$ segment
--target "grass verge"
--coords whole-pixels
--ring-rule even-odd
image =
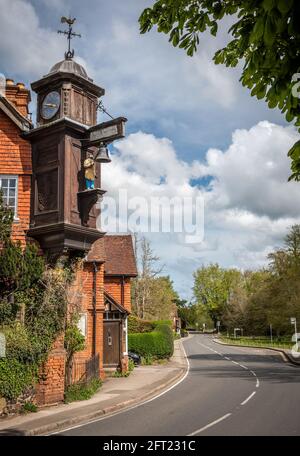
[[[257,347],[267,348],[290,349],[292,348],[293,344],[292,342],[284,341],[278,341],[274,340],[272,344],[270,340],[268,340],[263,338],[249,337],[240,337],[236,338],[223,336],[218,337],[222,342],[233,345],[243,345]]]

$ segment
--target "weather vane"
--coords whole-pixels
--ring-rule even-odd
[[[71,19],[70,17],[68,18],[64,16],[62,17],[61,18],[61,23],[67,23],[69,28],[69,29],[64,31],[58,30],[58,33],[61,34],[67,35],[68,43],[68,50],[65,54],[65,58],[68,59],[72,59],[74,56],[74,48],[71,52],[71,39],[74,37],[80,37],[81,39],[81,35],[77,33],[73,32],[73,28],[72,27],[76,20],[76,18]]]

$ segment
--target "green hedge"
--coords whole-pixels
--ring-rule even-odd
[[[135,316],[129,316],[128,321],[128,332],[131,333],[145,333],[154,331],[157,326],[160,325],[167,325],[171,327],[172,325],[172,321],[170,320],[144,320],[139,318]]]
[[[128,339],[129,350],[134,352],[144,357],[164,358],[168,358],[173,355],[174,346],[173,333],[169,325],[163,324],[158,324],[154,331],[146,333],[129,334]]]
[[[15,359],[9,359],[0,359],[0,397],[4,397],[7,399],[16,399],[24,390],[30,386],[33,386],[37,379],[37,369],[36,365],[26,364]]]
[[[170,327],[171,329],[172,327],[172,321],[170,320],[156,320],[152,322],[152,323],[155,329],[156,328],[158,327],[156,326],[162,325],[166,325]]]
[[[133,316],[129,316],[128,319],[128,332],[131,333],[143,333],[150,332],[154,330],[154,326],[153,322],[145,320],[143,320],[137,317]]]

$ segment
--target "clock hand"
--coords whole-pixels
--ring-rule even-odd
[[[50,103],[47,103],[43,106],[55,108],[57,107],[57,104]]]

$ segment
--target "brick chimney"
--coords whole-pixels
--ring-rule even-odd
[[[29,118],[29,102],[31,101],[31,97],[30,90],[26,89],[25,85],[22,83],[17,83],[16,85],[12,79],[6,79],[5,96],[15,107],[24,117]]]

